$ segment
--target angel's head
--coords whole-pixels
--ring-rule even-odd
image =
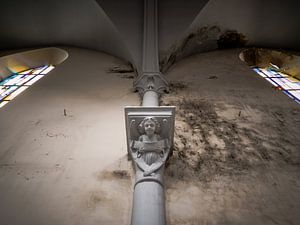
[[[156,118],[152,117],[145,117],[141,123],[140,123],[139,127],[142,132],[142,133],[146,133],[146,135],[151,136],[155,133],[158,133],[160,128],[160,125]]]

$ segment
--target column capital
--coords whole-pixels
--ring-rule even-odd
[[[155,91],[158,95],[162,95],[164,93],[168,93],[169,91],[169,84],[164,75],[159,72],[145,72],[141,75],[140,75],[134,83],[134,88],[139,92],[142,97],[146,91]]]

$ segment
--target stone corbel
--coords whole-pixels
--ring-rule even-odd
[[[128,147],[128,154],[134,162],[138,181],[142,179],[154,179],[161,180],[161,173],[172,148],[173,142],[175,107],[169,106],[163,107],[125,107],[127,141]]]

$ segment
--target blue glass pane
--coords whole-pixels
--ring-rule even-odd
[[[4,99],[5,97],[9,95],[13,92],[19,87],[15,86],[0,86],[0,101]]]
[[[270,78],[275,82],[282,88],[287,90],[292,89],[296,90],[299,89],[300,91],[300,82],[294,83],[295,82],[290,82],[288,79],[284,78]]]
[[[264,78],[268,76],[262,72],[259,68],[254,68],[253,70],[258,74],[263,77],[264,77]]]
[[[14,74],[6,78],[0,82],[0,85],[10,85],[6,83],[10,83],[15,81],[14,80],[18,79],[18,75],[16,74]]]
[[[253,70],[262,77],[280,90],[281,90],[291,98],[295,100],[296,102],[300,103],[300,82],[299,80],[281,72],[270,69],[267,69],[255,67]]]
[[[31,85],[40,79],[46,74],[50,72],[55,67],[51,65],[45,65],[47,66],[43,66],[31,69],[28,69],[12,75],[6,78],[0,82],[0,108],[2,107],[15,97],[24,91]]]

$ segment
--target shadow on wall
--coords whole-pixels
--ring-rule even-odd
[[[205,26],[197,29],[190,33],[186,37],[172,45],[167,51],[160,53],[160,70],[164,73],[176,62],[183,58],[193,54],[219,49],[242,47],[246,45],[247,41],[246,36],[234,30],[223,30],[217,26]]]

